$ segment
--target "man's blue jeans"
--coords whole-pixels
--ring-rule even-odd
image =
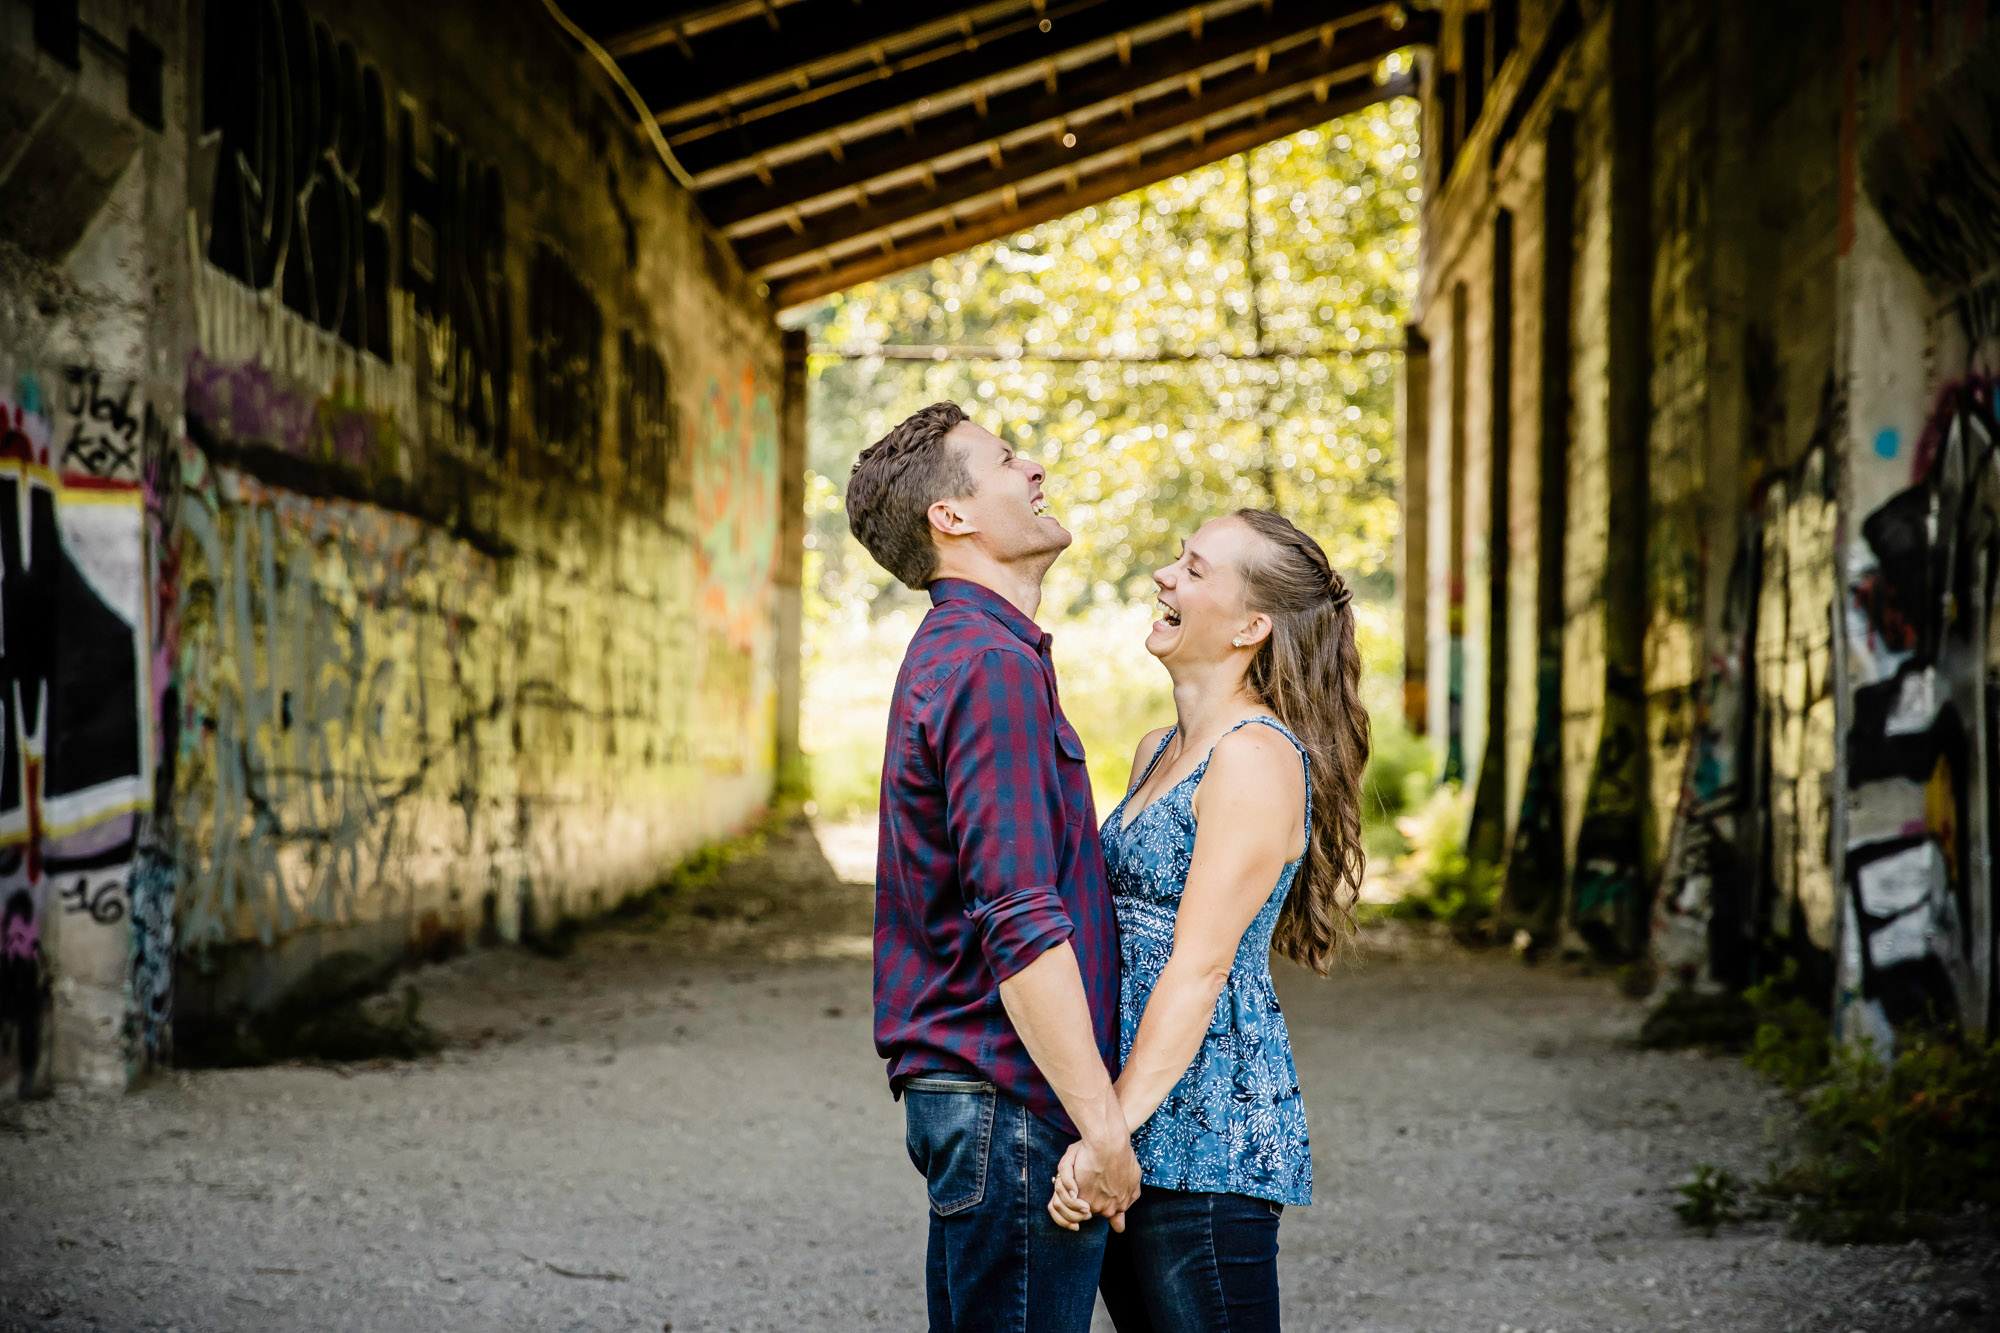
[[[909,1158],[926,1178],[930,1207],[926,1276],[930,1329],[939,1333],[1089,1333],[1109,1224],[1095,1217],[1075,1232],[1057,1226],[1045,1212],[1057,1167],[1070,1140],[985,1080],[937,1073],[903,1082]]]

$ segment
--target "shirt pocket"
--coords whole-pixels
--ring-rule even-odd
[[[1087,794],[1089,789],[1085,750],[1080,738],[1066,718],[1058,716],[1055,725],[1055,739],[1059,757],[1057,768],[1066,822],[1072,829],[1082,823],[1087,810],[1087,802],[1079,797],[1079,792]]]

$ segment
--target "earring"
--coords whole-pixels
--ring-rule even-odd
[[[1241,637],[1237,637],[1232,640],[1234,646],[1239,648],[1244,646],[1244,641]]]

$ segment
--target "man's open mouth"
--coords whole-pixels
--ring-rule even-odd
[[[1036,517],[1048,516],[1050,506],[1046,497],[1039,497],[1033,502],[1032,511]]]

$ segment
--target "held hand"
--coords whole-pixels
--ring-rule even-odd
[[[1092,1215],[1089,1206],[1083,1202],[1077,1189],[1075,1174],[1075,1158],[1082,1144],[1074,1143],[1065,1153],[1059,1165],[1057,1175],[1052,1179],[1053,1193],[1048,1205],[1049,1215],[1057,1225],[1075,1231]]]
[[[1094,1213],[1111,1219],[1114,1230],[1123,1231],[1124,1213],[1140,1193],[1140,1170],[1129,1140],[1121,1138],[1114,1147],[1093,1145],[1088,1139],[1075,1145],[1064,1161],[1072,1167],[1076,1196]]]

